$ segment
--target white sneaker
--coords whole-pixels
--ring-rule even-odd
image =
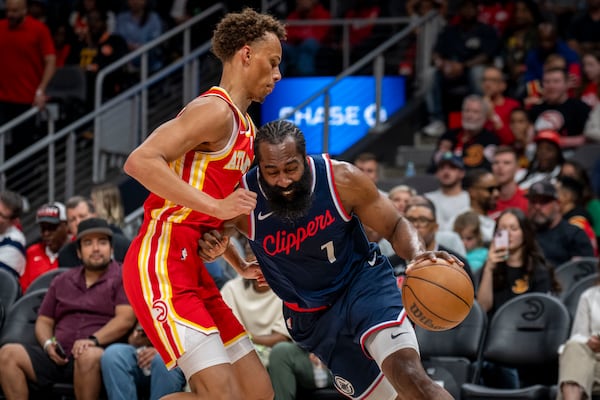
[[[445,123],[439,120],[435,120],[433,121],[423,128],[422,132],[428,136],[437,137],[441,136],[442,135],[446,132],[446,128]]]

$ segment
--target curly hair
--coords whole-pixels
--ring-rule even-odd
[[[282,144],[286,138],[290,137],[294,139],[298,153],[305,157],[306,155],[306,144],[304,136],[300,129],[292,123],[286,120],[274,120],[263,125],[258,131],[256,136],[254,145],[255,149],[255,157],[257,161],[261,160],[260,147],[260,143],[264,142],[270,144]]]
[[[229,13],[219,22],[213,33],[212,42],[212,51],[222,62],[230,60],[236,52],[245,45],[262,39],[265,34],[270,32],[276,35],[280,40],[284,40],[286,36],[285,28],[283,24],[270,15],[258,13],[250,8],[245,8],[241,13]]]

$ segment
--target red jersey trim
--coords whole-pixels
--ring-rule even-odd
[[[347,222],[351,220],[351,215],[346,211],[344,207],[335,182],[332,162],[328,154],[322,154],[322,155],[326,162],[325,164],[327,173],[327,178],[329,183],[330,193],[339,215],[343,218],[344,221]]]

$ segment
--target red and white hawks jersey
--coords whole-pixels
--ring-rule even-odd
[[[256,132],[256,128],[248,114],[243,114],[234,104],[227,92],[219,87],[213,87],[200,96],[217,96],[228,103],[234,115],[235,125],[229,141],[223,150],[213,152],[189,151],[179,159],[169,163],[170,168],[187,183],[207,194],[217,199],[223,199],[233,192],[243,175],[250,167],[254,158],[254,151],[253,144]],[[223,222],[218,219],[179,205],[151,193],[144,204],[145,218],[149,218],[178,223],[200,225],[211,228],[219,228]]]

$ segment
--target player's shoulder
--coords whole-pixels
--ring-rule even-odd
[[[361,171],[355,166],[353,164],[346,161],[331,159],[332,169],[336,182],[343,179],[346,180],[352,180],[357,179],[360,175]]]
[[[182,114],[189,113],[193,112],[195,114],[198,112],[207,113],[210,115],[220,116],[231,113],[231,107],[226,100],[216,96],[199,96],[193,100],[186,106],[182,112]]]

